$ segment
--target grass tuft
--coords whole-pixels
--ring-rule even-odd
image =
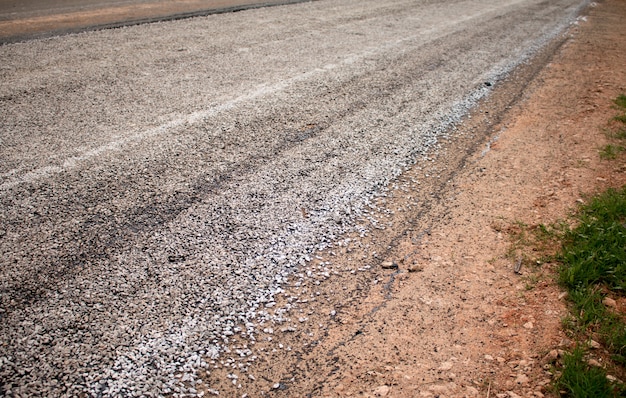
[[[574,290],[581,288],[585,289],[594,284],[602,283],[607,284],[610,289],[626,293],[626,186],[620,190],[610,189],[602,195],[595,198],[587,205],[581,208],[579,223],[577,227],[566,234],[563,246],[561,259],[565,266],[561,269],[560,280],[567,287]]]
[[[620,94],[614,101],[618,108],[625,109],[626,111],[626,95],[622,94]]]
[[[620,297],[626,294],[626,185],[621,190],[611,189],[593,198],[588,204],[581,206],[576,218],[576,227],[568,230],[562,235],[561,251],[558,257],[562,265],[559,274],[560,283],[568,290],[568,296],[572,304],[572,315],[563,320],[563,325],[577,336],[578,341],[588,340],[591,336],[600,340],[604,348],[609,353],[610,365],[614,370],[623,373],[626,365],[626,324],[622,315],[606,305],[604,300],[607,296]],[[606,370],[591,366],[584,360],[585,350],[579,345],[572,353],[565,356],[562,363],[562,374],[555,386],[560,390],[564,390],[570,397],[611,397],[624,396],[626,389],[621,382],[611,383],[606,379]]]
[[[612,385],[606,377],[606,372],[600,368],[588,365],[584,358],[584,351],[578,346],[573,352],[565,355],[563,359],[563,367],[562,374],[558,383],[559,388],[568,392],[568,396],[576,398],[583,398],[594,397],[599,398],[615,396]]]
[[[606,145],[600,149],[600,157],[603,159],[607,160],[611,160],[616,159],[619,154],[619,153],[623,152],[625,148],[619,145],[609,144]]]
[[[600,149],[600,156],[604,159],[616,159],[620,153],[625,150],[624,146],[622,145],[626,139],[626,95],[620,94],[614,101],[616,108],[622,111],[621,113],[613,117],[612,120],[615,123],[610,123],[605,130],[607,136],[612,142]]]

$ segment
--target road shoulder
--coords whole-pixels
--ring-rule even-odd
[[[440,195],[416,213],[412,199],[424,193],[425,171],[414,168],[403,175],[376,204],[391,220],[380,224],[382,230],[357,244],[333,253],[321,253],[312,266],[322,267],[329,258],[336,264],[351,260],[353,277],[326,289],[320,296],[326,298],[307,308],[301,303],[302,316],[331,315],[331,326],[312,327],[290,339],[285,332],[280,341],[287,344],[305,346],[293,361],[279,361],[284,356],[268,345],[256,369],[267,382],[262,392],[275,396],[287,396],[305,391],[312,396],[387,396],[391,397],[442,396],[545,396],[551,379],[542,359],[551,349],[567,347],[570,343],[561,329],[561,319],[566,313],[565,303],[553,277],[553,264],[532,267],[527,261],[518,273],[514,272],[517,254],[510,248],[516,225],[536,226],[564,219],[585,195],[626,183],[624,160],[607,161],[600,158],[598,149],[608,141],[602,129],[613,115],[612,100],[626,90],[626,63],[625,34],[620,25],[626,16],[626,3],[610,0],[592,6],[545,68],[532,81],[515,105],[501,115],[494,115],[487,103],[473,113],[473,120],[459,127],[456,136],[479,134],[476,119],[493,119],[486,141],[468,148],[472,155],[460,161],[461,171],[446,173],[444,165],[430,169],[443,184]],[[358,277],[363,264],[376,264],[372,279]],[[340,300],[328,296],[341,296],[343,290],[355,293]]]
[[[611,101],[626,90],[626,62],[625,35],[620,25],[626,16],[626,3],[611,0],[595,5],[571,32],[571,36],[552,61],[534,80],[522,100],[493,128],[490,144],[475,153],[462,172],[451,181],[452,193],[434,212],[442,218],[421,241],[402,241],[394,258],[418,264],[423,272],[407,273],[395,286],[392,296],[377,313],[363,335],[342,347],[341,351],[350,367],[332,375],[333,383],[324,389],[325,395],[452,396],[493,396],[510,391],[521,396],[543,396],[551,377],[543,367],[542,359],[551,349],[566,347],[569,343],[561,328],[561,320],[565,313],[565,304],[553,280],[551,266],[545,263],[540,269],[523,268],[519,274],[515,273],[515,253],[510,253],[513,229],[518,222],[531,226],[551,223],[564,218],[585,195],[626,183],[623,158],[613,161],[601,160],[598,150],[607,140],[602,128],[614,114]]]

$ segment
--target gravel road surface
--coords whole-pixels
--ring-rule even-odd
[[[0,0],[0,44],[75,32],[125,26],[142,23],[177,19],[257,8],[283,4],[292,4],[305,0],[147,0]]]
[[[198,388],[198,373],[218,364],[234,334],[252,343],[258,330],[288,314],[276,309],[274,300],[294,269],[306,262],[315,250],[334,245],[341,234],[355,230],[355,219],[365,213],[369,200],[382,193],[387,183],[416,162],[425,167],[428,155],[476,101],[575,20],[584,3],[579,0],[462,0],[458,1],[340,0],[320,1],[86,33],[0,46],[0,396],[149,396],[215,393],[206,382]],[[254,351],[238,353],[243,366],[254,366]]]

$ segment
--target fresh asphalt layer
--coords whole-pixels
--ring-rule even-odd
[[[233,335],[253,341],[260,328],[289,315],[287,309],[276,309],[275,299],[294,270],[317,249],[333,246],[344,232],[357,232],[355,220],[366,213],[369,201],[406,168],[414,164],[427,168],[427,157],[476,101],[484,96],[512,70],[574,22],[584,2],[577,0],[460,0],[456,1],[358,0],[326,0],[68,35],[0,46],[0,366],[1,396],[106,396],[196,394],[199,370],[211,370],[211,360],[222,358]],[[252,351],[239,354],[246,366],[253,366]]]

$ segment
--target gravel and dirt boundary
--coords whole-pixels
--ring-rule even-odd
[[[432,198],[422,214],[411,210],[429,178],[418,170],[409,171],[390,187],[389,196],[376,203],[385,209],[389,228],[340,252],[322,253],[312,262],[323,267],[325,260],[358,268],[359,258],[367,258],[378,267],[373,286],[361,286],[358,278],[346,289],[353,295],[341,297],[341,281],[328,289],[344,306],[301,304],[303,314],[316,314],[320,306],[332,315],[334,324],[320,331],[306,330],[289,340],[289,329],[279,339],[286,350],[289,344],[309,346],[292,362],[270,345],[256,372],[265,376],[258,394],[273,396],[300,395],[334,397],[362,396],[415,397],[511,397],[550,396],[552,376],[544,358],[553,349],[568,349],[571,343],[560,327],[566,312],[565,300],[554,279],[554,264],[531,265],[525,260],[519,273],[514,272],[518,253],[511,251],[518,225],[534,226],[562,220],[589,194],[626,183],[624,157],[611,161],[601,160],[598,149],[608,141],[602,128],[615,113],[611,101],[626,90],[626,33],[621,27],[626,14],[626,3],[610,0],[593,4],[550,61],[532,80],[513,106],[497,102],[497,95],[481,106],[459,130],[459,137],[483,134],[479,129],[490,129],[487,142],[465,148],[474,153],[461,162],[462,170],[451,172],[441,165],[441,175],[446,185],[442,197]],[[462,148],[461,138],[448,147]],[[392,241],[385,241],[385,236],[402,236]],[[534,73],[529,66],[517,73]]]
[[[271,83],[227,101],[234,89],[203,68],[206,55],[219,53],[185,37],[206,37],[209,30],[236,29],[241,20],[229,17],[150,26],[66,37],[4,47],[6,84],[4,100],[17,121],[8,138],[29,138],[10,151],[17,166],[3,174],[8,227],[2,229],[4,265],[25,281],[5,274],[4,350],[20,358],[1,370],[18,385],[13,392],[35,395],[46,382],[71,396],[79,391],[105,394],[163,394],[162,376],[196,395],[248,396],[540,396],[548,393],[544,354],[569,343],[559,327],[565,308],[547,265],[537,268],[526,262],[518,275],[509,239],[519,222],[530,226],[563,218],[587,193],[624,182],[623,160],[608,162],[599,158],[597,149],[606,142],[601,128],[612,115],[611,100],[626,90],[623,22],[626,4],[611,0],[593,5],[568,34],[502,83],[494,74],[471,83],[492,94],[452,135],[438,130],[438,142],[411,168],[356,213],[331,213],[314,199],[333,195],[326,180],[340,180],[363,164],[373,165],[358,176],[380,171],[382,162],[366,163],[361,154],[349,167],[327,168],[329,149],[306,151],[319,137],[344,152],[359,142],[348,134],[345,145],[334,141],[337,133],[357,131],[379,134],[369,153],[389,161],[414,144],[397,123],[404,117],[408,126],[421,126],[416,114],[430,117],[470,79],[451,80],[450,69],[481,76],[507,48],[525,50],[526,44],[506,46],[504,31],[527,38],[530,30],[549,29],[539,18],[507,30],[520,15],[516,1],[487,10],[475,3],[477,25],[462,15],[454,27],[428,20],[447,34],[416,47],[430,32],[412,31],[413,49],[395,62],[396,37],[407,29],[425,29],[416,19],[390,25],[372,8],[363,19],[349,17],[349,28],[335,44],[354,50],[347,40],[366,45],[371,39],[360,31],[379,34],[392,44],[311,69],[304,59],[317,66],[322,53],[309,50],[320,41],[304,33],[283,44],[282,26],[303,28],[292,22],[305,14],[322,37],[338,30],[304,11],[317,3],[304,3],[281,16],[257,13],[278,24],[264,24],[272,34],[264,45],[245,49],[224,41],[224,63],[250,58],[255,72],[266,71]],[[313,221],[334,232],[348,220],[361,223],[350,236],[333,237],[331,249],[309,256],[307,264],[287,276],[271,274],[270,255],[251,243],[272,232],[264,214],[287,214],[276,226],[294,225],[304,232]],[[233,307],[251,299],[251,291],[236,290],[232,281],[253,286],[281,277],[281,288],[253,302],[260,315],[254,325],[232,325]],[[51,157],[45,154],[50,144],[39,135],[20,135],[21,115],[30,123],[39,120],[21,111],[34,107],[51,132],[45,138],[71,132]],[[237,249],[259,262],[252,267],[237,260],[224,267],[224,257],[207,238],[216,226],[220,235],[232,240],[235,225]],[[231,172],[215,171],[216,160],[197,162],[208,153],[235,166],[244,146],[266,150],[274,140],[279,151],[249,157],[249,165]],[[119,42],[126,42],[126,57],[108,57],[127,67],[128,75],[120,75],[121,65],[97,63],[91,70],[66,62],[74,51],[98,61],[119,52]],[[85,118],[71,109],[104,116],[120,125],[94,135]],[[185,115],[174,119],[145,117],[136,134],[121,138],[140,107],[147,114]],[[291,80],[271,63],[279,50],[290,55]],[[152,88],[159,96],[137,95],[157,103],[128,102],[127,85],[140,92]],[[188,110],[206,107],[206,97],[193,93],[200,86],[222,107],[190,115]],[[285,201],[292,180],[315,194]],[[533,3],[527,11],[559,24],[544,3]],[[43,67],[32,69],[11,69],[21,58],[41,60]],[[259,180],[285,183],[247,186],[252,170],[264,169]],[[321,73],[331,75],[343,94],[317,83]],[[303,235],[290,234],[284,250],[299,251]],[[232,185],[235,206],[221,205],[219,194]],[[107,106],[90,113],[83,105],[94,97]],[[219,328],[206,315],[230,311]],[[437,18],[450,22],[443,5],[432,3]],[[220,340],[221,356],[204,348]],[[430,81],[443,82],[443,90],[428,91]],[[139,34],[163,46],[143,46]],[[49,122],[58,109],[69,110],[53,124]],[[246,88],[245,80],[232,78],[230,68],[219,70]],[[84,139],[84,155],[75,154],[78,139]],[[149,68],[161,64],[161,55],[167,54],[168,68]],[[75,88],[100,87],[98,96]],[[293,98],[307,99],[295,110],[290,108]],[[255,132],[269,132],[257,146]],[[396,145],[383,153],[377,142]],[[486,47],[471,50],[478,36]],[[212,373],[196,372],[193,360]],[[188,312],[193,321],[173,322]],[[379,89],[356,96],[368,85]],[[194,64],[198,75],[183,75]],[[217,182],[205,181],[206,175],[219,175]],[[162,40],[160,33],[183,32]],[[295,155],[281,162],[280,151]],[[40,295],[21,294],[27,286]],[[61,273],[69,258],[72,272]],[[50,59],[56,60],[55,69],[43,65]],[[310,170],[312,151],[318,168]],[[563,1],[563,10],[579,10]],[[243,342],[229,336],[241,331]],[[331,115],[339,122],[321,122]],[[222,120],[218,113],[233,108]],[[140,73],[162,71],[158,77]]]

